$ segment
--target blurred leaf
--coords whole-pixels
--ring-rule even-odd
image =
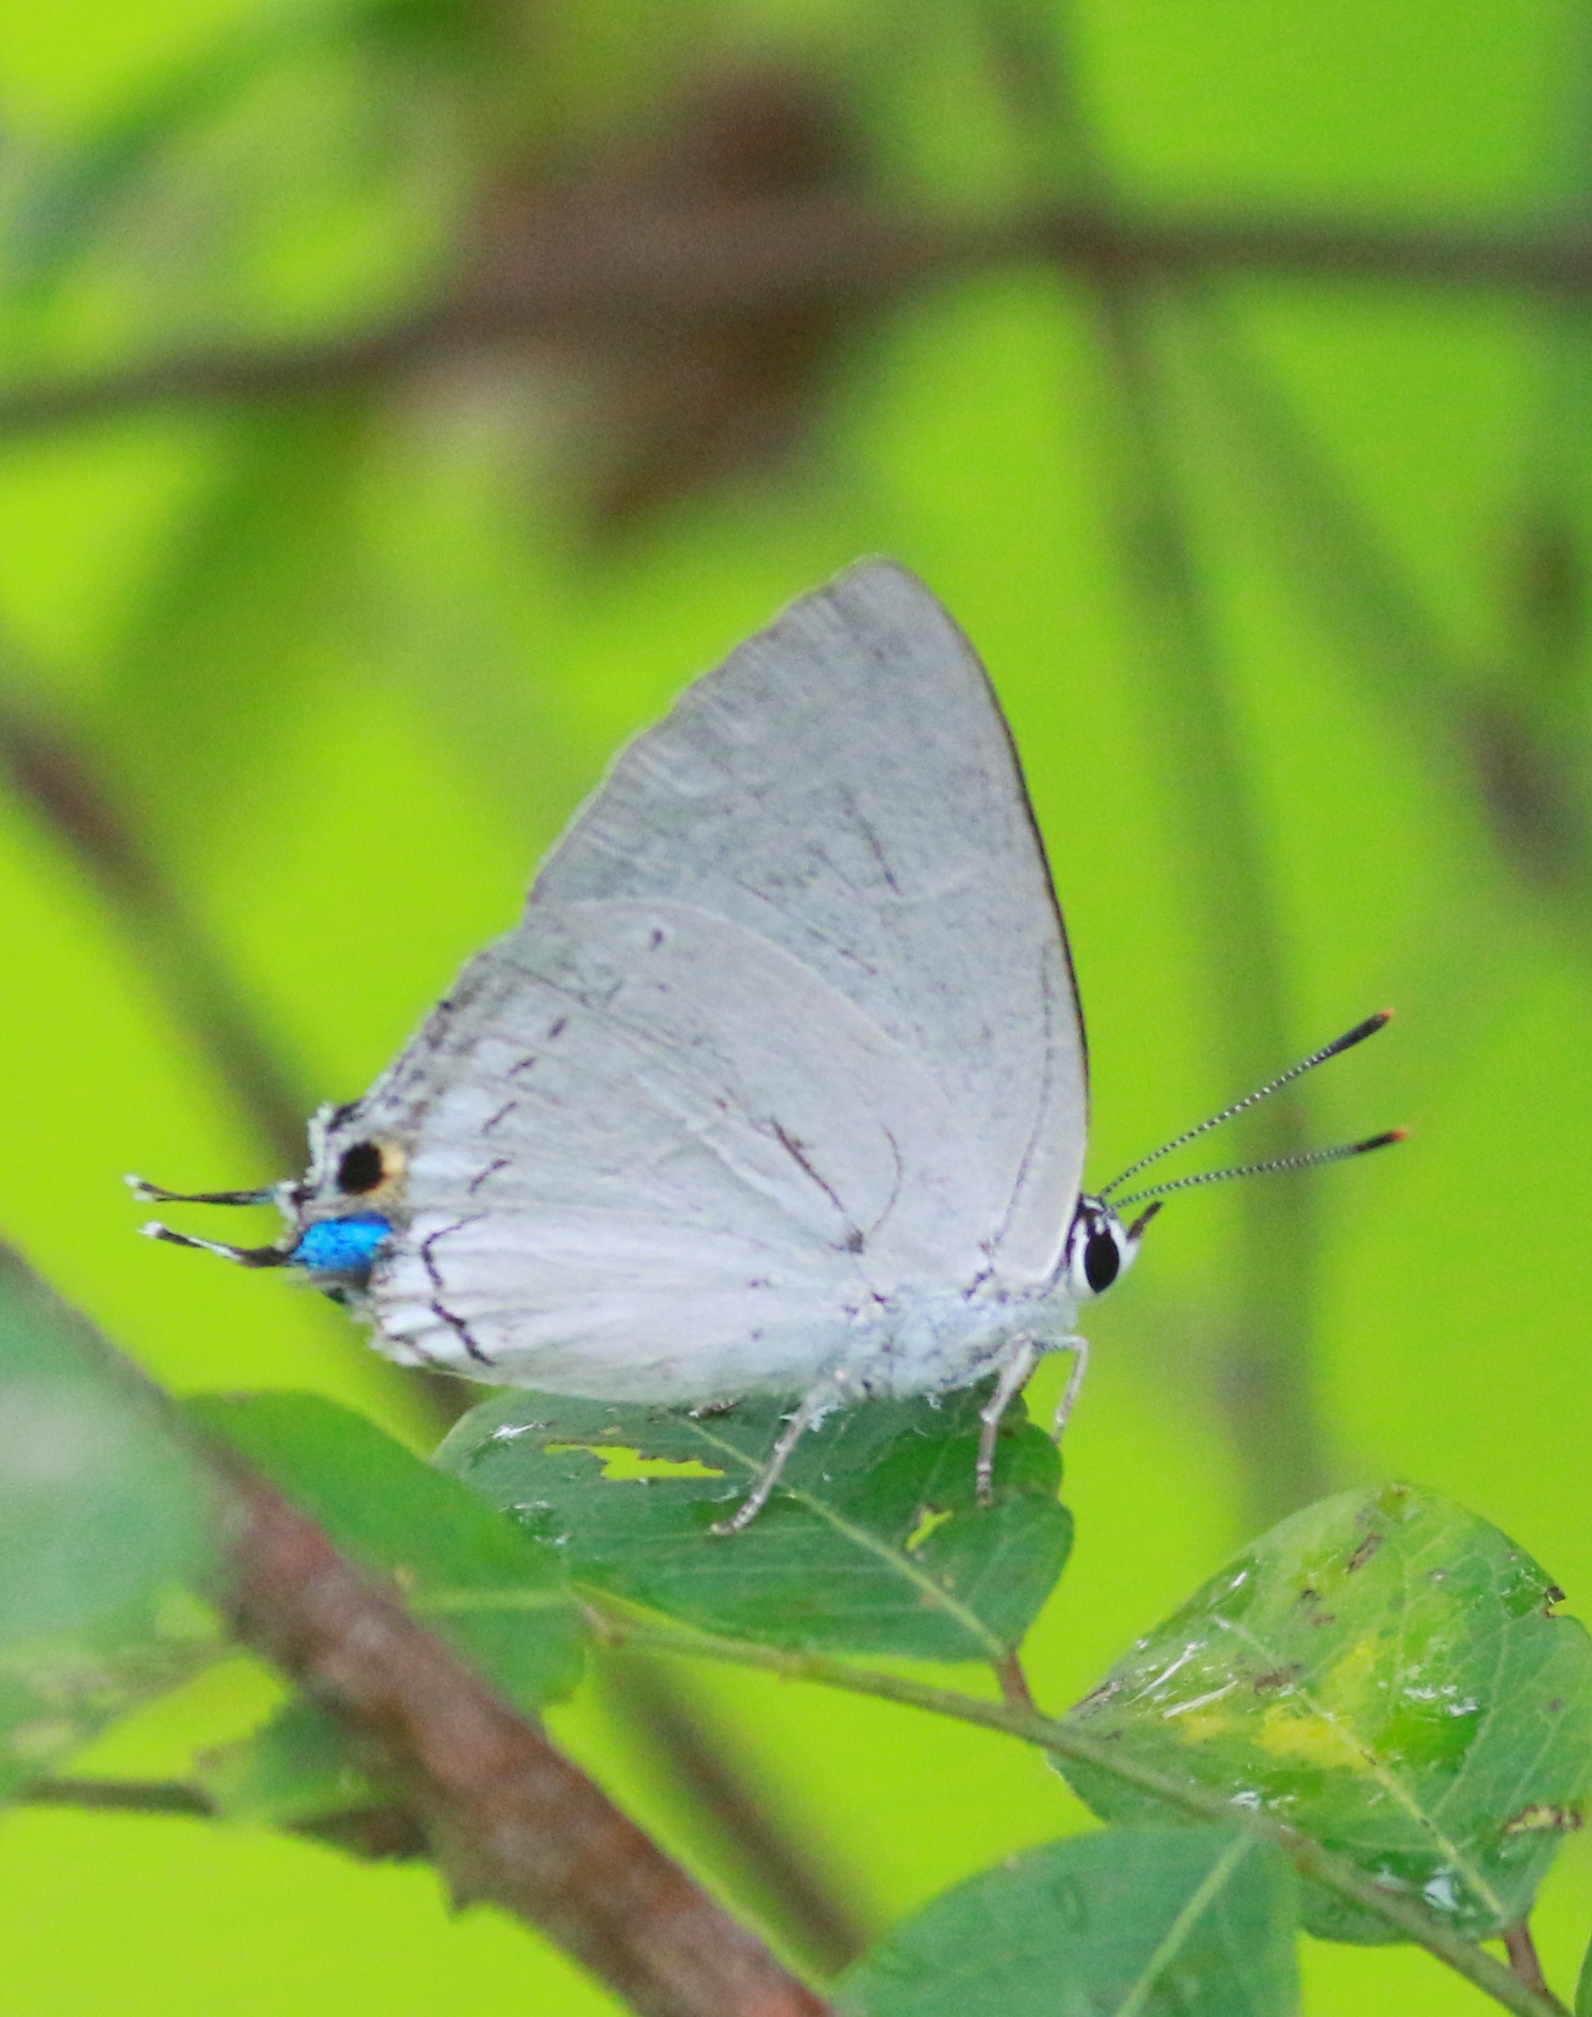
[[[1415,1893],[1470,1937],[1485,1937],[1521,1920],[1592,1776],[1592,1643],[1580,1622],[1551,1614],[1559,1595],[1541,1569],[1495,1528],[1430,1492],[1393,1484],[1373,1494],[1349,1493],[1310,1506],[1272,1529],[1145,1638],[1073,1714],[1093,1736],[1119,1739],[1125,1754],[1274,1814],[1357,1863],[1381,1884]],[[1166,1819],[1164,1808],[1104,1776],[1068,1762],[1063,1768],[1077,1791],[1107,1820]],[[1386,1941],[1389,1929],[1369,1915],[1306,1887],[1304,1924],[1321,1938]]]
[[[97,723],[100,752],[124,802],[153,829],[203,836],[207,848],[219,822],[238,817],[239,787],[279,758],[305,689],[356,629],[361,568],[350,498],[359,478],[372,419],[368,400],[351,391],[237,418],[229,426],[212,491],[163,555],[164,570],[149,583]],[[195,747],[206,751],[202,766],[191,761]]]
[[[1030,1850],[954,1888],[913,1916],[844,1976],[835,2000],[844,2017],[1139,2017],[1290,2017],[1299,1999],[1293,1874],[1275,1846],[1225,1827],[1112,1829]]]
[[[446,1639],[508,1702],[529,1711],[570,1691],[580,1676],[582,1627],[580,1613],[563,1582],[563,1565],[552,1549],[487,1508],[478,1497],[425,1463],[360,1415],[314,1394],[269,1393],[235,1398],[205,1395],[186,1404],[196,1421],[229,1444],[324,1528],[338,1547],[363,1568],[394,1579],[410,1612]]]
[[[176,1683],[221,1649],[217,1625],[187,1587],[209,1564],[213,1523],[202,1485],[130,1379],[124,1382],[86,1327],[7,1255],[0,1262],[0,1793],[37,1778],[133,1704]]]
[[[999,1443],[994,1506],[975,1504],[975,1456],[987,1384],[936,1400],[872,1401],[836,1413],[798,1444],[771,1502],[744,1533],[721,1539],[708,1530],[743,1498],[775,1440],[789,1401],[752,1396],[721,1412],[695,1414],[510,1390],[481,1405],[457,1423],[438,1452],[438,1462],[560,1547],[572,1576],[703,1628],[772,1644],[945,1660],[1000,1659],[1018,1643],[1062,1571],[1071,1544],[1072,1518],[1056,1500],[1061,1462],[1049,1438],[1011,1409]]]
[[[336,5],[294,5],[263,11],[256,19],[237,22],[207,52],[190,54],[138,95],[120,103],[98,128],[37,166],[24,184],[6,235],[6,284],[32,303],[118,228],[130,202],[146,196],[157,177],[176,172],[178,152],[196,136],[224,120],[262,76],[310,53],[329,60],[343,48],[379,57],[418,57],[474,54],[485,12],[468,0],[342,0]]]
[[[1589,1948],[1583,1961],[1577,1985],[1574,2008],[1574,2017],[1592,2017],[1592,1948]]]
[[[222,1747],[197,1761],[196,1776],[224,1815],[242,1821],[285,1827],[318,1816],[372,1808],[385,1804],[386,1796],[363,1771],[340,1724],[307,1698],[294,1698],[249,1738]]]

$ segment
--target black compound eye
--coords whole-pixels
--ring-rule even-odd
[[[340,1190],[347,1194],[360,1195],[378,1188],[386,1176],[386,1161],[382,1150],[376,1142],[365,1141],[356,1143],[343,1152],[338,1164],[336,1180]]]
[[[1117,1242],[1107,1230],[1097,1230],[1088,1237],[1083,1254],[1083,1273],[1091,1291],[1097,1294],[1102,1292],[1115,1281],[1121,1269],[1121,1255]]]

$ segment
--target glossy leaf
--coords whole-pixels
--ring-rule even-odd
[[[1296,1910],[1293,1875],[1275,1847],[1235,1828],[1116,1828],[1027,1851],[941,1895],[885,1939],[844,1977],[835,2000],[845,2017],[1287,2017],[1297,2006]]]
[[[236,1398],[204,1396],[187,1404],[197,1422],[230,1444],[320,1524],[350,1559],[397,1582],[410,1611],[451,1643],[508,1700],[530,1710],[569,1691],[580,1674],[582,1624],[555,1551],[485,1507],[479,1498],[414,1455],[360,1415],[316,1395],[269,1393]]]
[[[1471,1937],[1491,1934],[1520,1919],[1592,1779],[1592,1642],[1579,1622],[1553,1613],[1559,1597],[1543,1571],[1494,1527],[1427,1491],[1395,1485],[1332,1498],[1293,1515],[1257,1542],[1142,1640],[1074,1714],[1091,1735],[1119,1740],[1123,1753],[1283,1818],[1352,1860],[1378,1881],[1419,1896]],[[1098,1772],[1066,1763],[1068,1780],[1108,1820],[1166,1819],[1165,1809]],[[1319,1891],[1306,1891],[1305,1925],[1323,1937],[1371,1941],[1391,1937],[1382,1922]]]
[[[723,1539],[710,1531],[742,1498],[766,1457],[789,1403],[760,1396],[697,1414],[509,1390],[472,1411],[449,1433],[437,1461],[560,1548],[574,1577],[706,1629],[780,1645],[951,1660],[999,1658],[1017,1644],[1063,1569],[1071,1539],[1071,1517],[1055,1498],[1061,1466],[1050,1440],[1013,1408],[999,1442],[995,1505],[977,1507],[974,1470],[983,1387],[932,1400],[872,1401],[834,1415],[799,1444],[772,1501],[745,1532]]]
[[[204,1485],[143,1396],[77,1318],[40,1288],[13,1259],[0,1258],[0,1793],[43,1775],[127,1708],[183,1678],[220,1649],[219,1629],[189,1588],[209,1566],[213,1520]]]

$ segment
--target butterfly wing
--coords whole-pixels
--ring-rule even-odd
[[[545,865],[519,931],[486,952],[348,1124],[412,1141],[410,1234],[376,1278],[378,1316],[389,1345],[425,1358],[483,1354],[528,1381],[598,1392],[597,1360],[662,1399],[755,1384],[747,1365],[822,1362],[875,1299],[911,1283],[953,1291],[990,1272],[1015,1288],[1043,1282],[1056,1264],[1081,1179],[1087,1099],[1082,1029],[1061,922],[1006,725],[974,652],[929,591],[904,569],[875,561],[802,601],[683,696],[667,719],[631,745]]]

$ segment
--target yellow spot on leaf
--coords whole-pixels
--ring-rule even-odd
[[[560,1443],[545,1445],[548,1454],[583,1452],[597,1458],[603,1465],[602,1476],[605,1481],[632,1481],[659,1478],[690,1478],[715,1479],[725,1476],[724,1470],[711,1468],[696,1459],[680,1460],[646,1456],[632,1446],[574,1443]]]
[[[909,1553],[918,1550],[943,1523],[953,1516],[950,1510],[937,1510],[925,1507],[922,1511],[917,1524],[904,1545]]]
[[[1308,1763],[1322,1768],[1366,1770],[1369,1763],[1351,1729],[1313,1709],[1308,1703],[1292,1700],[1271,1705],[1261,1719],[1260,1746],[1273,1756]]]

